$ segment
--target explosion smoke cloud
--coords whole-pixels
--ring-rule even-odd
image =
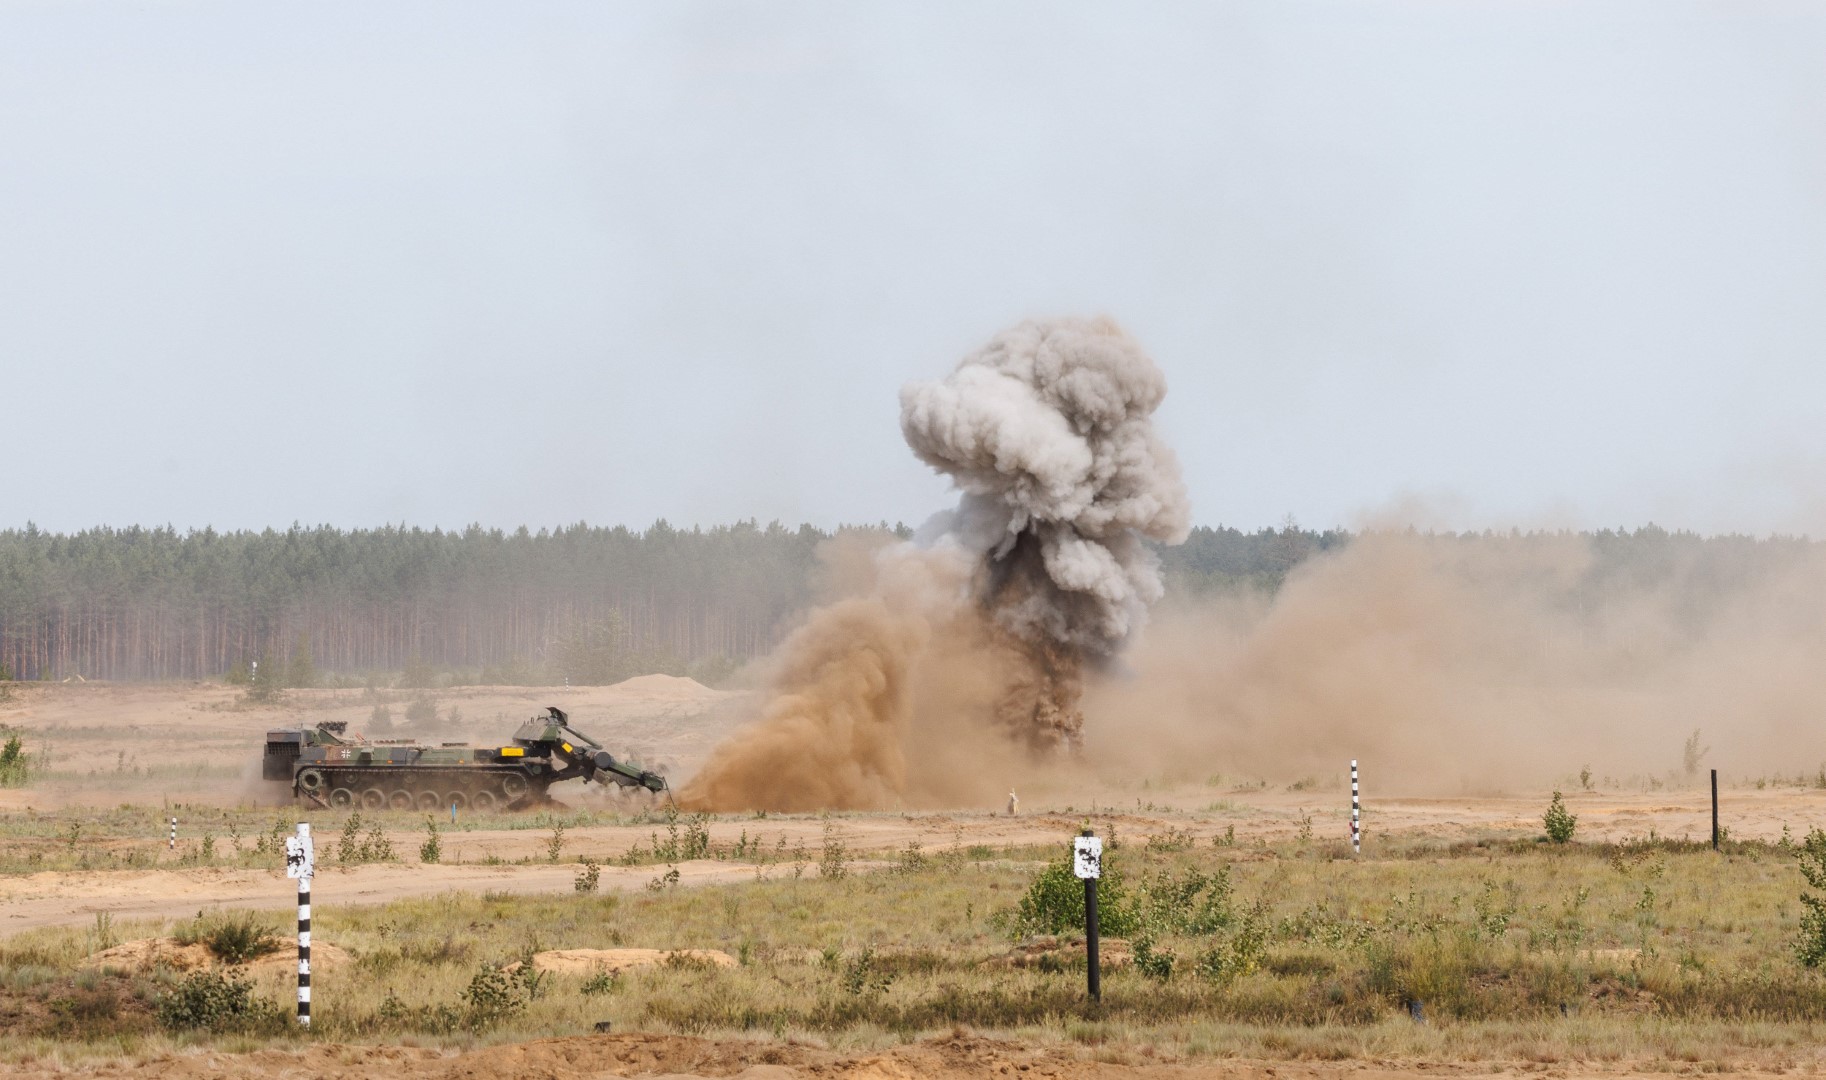
[[[1189,508],[1175,459],[1150,422],[1166,391],[1164,376],[1133,340],[1109,319],[1027,322],[999,335],[940,382],[911,384],[901,391],[903,435],[918,457],[953,479],[965,495],[956,510],[933,524],[977,559],[976,598],[1010,640],[1016,670],[1039,677],[1004,702],[1002,721],[1012,731],[1042,746],[1055,741],[1077,744],[1083,726],[1077,703],[1084,662],[1113,655],[1137,628],[1148,605],[1163,595],[1158,563],[1141,538],[1180,543],[1189,529]]]
[[[1166,392],[1164,376],[1137,344],[1109,319],[1028,321],[998,335],[941,381],[909,384],[901,393],[901,431],[918,457],[954,480],[963,494],[957,507],[932,519],[914,542],[880,553],[880,573],[861,596],[818,610],[780,652],[772,698],[759,722],[721,748],[683,792],[686,803],[719,809],[883,806],[921,789],[922,775],[909,770],[905,742],[944,720],[919,713],[920,686],[935,680],[978,688],[970,701],[947,695],[945,718],[969,713],[984,722],[954,736],[981,741],[986,726],[1040,751],[1080,742],[1084,670],[1119,651],[1163,592],[1158,563],[1143,541],[1180,542],[1189,530],[1189,509],[1175,459],[1150,421]]]

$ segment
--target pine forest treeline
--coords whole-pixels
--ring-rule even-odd
[[[135,680],[217,676],[264,657],[342,673],[431,668],[489,681],[608,681],[644,670],[713,675],[772,649],[812,599],[820,546],[833,535],[813,527],[749,522],[688,531],[660,522],[643,531],[582,525],[539,531],[308,528],[246,532],[130,528],[53,534],[34,527],[0,531],[0,677]],[[1198,528],[1184,546],[1161,550],[1171,598],[1253,590],[1271,594],[1300,561],[1351,542],[1344,531],[1311,532],[1290,524],[1279,529]],[[1585,534],[1596,554],[1593,579],[1669,576],[1726,582],[1815,549],[1812,541],[1698,536],[1650,528]],[[1517,543],[1539,534],[1461,534],[1466,541]]]
[[[65,536],[27,529],[0,532],[0,662],[18,678],[152,679],[217,675],[264,656],[286,659],[302,641],[319,670],[398,670],[415,661],[443,667],[537,666],[554,645],[606,628],[665,667],[704,657],[746,659],[769,648],[786,618],[805,604],[821,531],[747,524],[704,530],[676,530],[661,521],[644,532],[581,525],[548,531],[293,528],[287,531],[179,533],[170,529],[96,529]]]

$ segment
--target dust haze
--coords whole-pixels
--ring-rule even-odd
[[[1596,575],[1593,540],[1582,535],[1462,536],[1372,532],[1298,567],[1273,599],[1246,596],[1166,606],[1128,656],[1129,673],[1093,684],[1087,696],[1087,749],[1100,768],[1144,773],[1290,779],[1341,774],[1349,758],[1363,759],[1367,782],[1388,792],[1488,792],[1567,782],[1588,764],[1597,783],[1686,782],[1683,742],[1698,728],[1708,753],[1699,764],[1743,776],[1810,771],[1826,756],[1826,664],[1826,557],[1809,542],[1744,550],[1727,571],[1692,559],[1655,572]]]
[[[1774,771],[1826,757],[1815,731],[1826,710],[1826,561],[1813,544],[1750,546],[1730,559],[1604,569],[1586,533],[1462,535],[1373,530],[1298,566],[1278,590],[1177,598],[1145,617],[1164,592],[1153,543],[1182,541],[1189,512],[1174,460],[1148,419],[1165,395],[1165,378],[1132,340],[1108,320],[1024,322],[965,359],[947,379],[902,390],[902,429],[910,448],[962,490],[958,507],[933,517],[912,542],[828,551],[834,593],[776,653],[760,719],[717,749],[683,793],[686,804],[722,810],[994,805],[1008,784],[1080,770],[1110,779],[1156,776],[1285,779],[1335,775],[1355,756],[1386,791],[1489,791],[1564,781],[1590,765],[1597,782],[1676,783],[1688,776],[1683,740],[1703,730],[1709,767]]]

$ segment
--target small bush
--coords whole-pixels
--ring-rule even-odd
[[[874,995],[886,992],[894,980],[893,973],[878,970],[875,965],[875,954],[872,947],[865,947],[853,958],[843,965],[841,984],[844,992],[852,996]]]
[[[998,917],[1015,939],[1037,935],[1065,933],[1082,930],[1085,924],[1085,885],[1073,872],[1070,853],[1048,866],[1037,875],[1014,910]],[[1140,918],[1125,889],[1122,878],[1106,855],[1098,888],[1098,909],[1100,933],[1110,936],[1128,936],[1139,929]]]
[[[434,864],[441,862],[441,838],[437,822],[435,818],[427,816],[426,821],[427,839],[420,844],[419,854],[422,863]]]
[[[1543,821],[1547,836],[1555,843],[1562,844],[1571,840],[1576,828],[1577,816],[1570,813],[1564,805],[1562,793],[1557,790],[1553,792],[1551,804],[1544,815]]]
[[[351,814],[345,822],[336,846],[336,858],[339,863],[346,866],[374,862],[384,862],[393,860],[395,855],[390,839],[385,836],[378,821],[368,822],[359,811]],[[369,824],[365,836],[361,831],[364,823]]]
[[[849,855],[847,847],[831,823],[827,821],[823,827],[823,841],[819,869],[820,878],[826,880],[837,880],[846,876],[848,872],[847,866]]]
[[[9,735],[3,747],[0,747],[0,787],[16,788],[25,786],[29,781],[32,768],[30,757],[25,753],[21,736],[16,732]]]
[[[1826,963],[1826,898],[1814,893],[1802,893],[1800,899],[1803,906],[1795,948],[1796,959],[1804,966],[1814,968]],[[1811,829],[1797,851],[1799,869],[1809,887],[1826,893],[1826,833],[1816,827]]]
[[[493,1027],[524,1010],[531,997],[526,982],[498,965],[486,964],[479,968],[461,995],[467,1007],[470,1025],[476,1028]],[[531,964],[522,964],[521,972],[530,971]]]
[[[224,919],[209,925],[203,929],[200,939],[218,959],[231,964],[239,964],[279,950],[284,944],[274,933],[249,914]]]
[[[238,976],[214,971],[203,971],[190,973],[172,990],[159,996],[154,1003],[154,1014],[160,1025],[171,1031],[200,1030],[215,1032],[271,1032],[279,1030],[285,1021],[284,1013],[276,1004],[254,997],[251,982]]]
[[[585,858],[582,862],[582,868],[574,877],[574,890],[580,893],[593,893],[598,890],[600,878],[600,866],[592,860]]]
[[[1267,949],[1269,930],[1265,907],[1259,902],[1245,912],[1228,938],[1202,955],[1196,965],[1197,973],[1205,979],[1219,985],[1227,985],[1237,979],[1252,974],[1260,968]]]
[[[1177,955],[1172,950],[1160,947],[1152,930],[1144,930],[1133,937],[1131,945],[1134,967],[1145,976],[1162,982],[1170,978],[1177,963]]]

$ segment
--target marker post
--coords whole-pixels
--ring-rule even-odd
[[[1100,1002],[1099,921],[1097,911],[1097,885],[1101,870],[1102,841],[1087,827],[1074,842],[1074,872],[1085,884],[1086,944],[1088,991],[1091,1000]]]
[[[1354,856],[1361,854],[1360,802],[1358,760],[1352,759],[1350,763],[1351,781],[1351,838]]]
[[[297,880],[298,913],[297,922],[298,962],[297,1017],[300,1026],[308,1028],[310,1024],[310,887],[314,872],[314,847],[311,837],[309,823],[297,824],[297,835],[286,840],[287,876]]]
[[[1712,846],[1715,852],[1719,850],[1721,838],[1719,820],[1718,771],[1712,768],[1710,775],[1711,810],[1712,828]]]

